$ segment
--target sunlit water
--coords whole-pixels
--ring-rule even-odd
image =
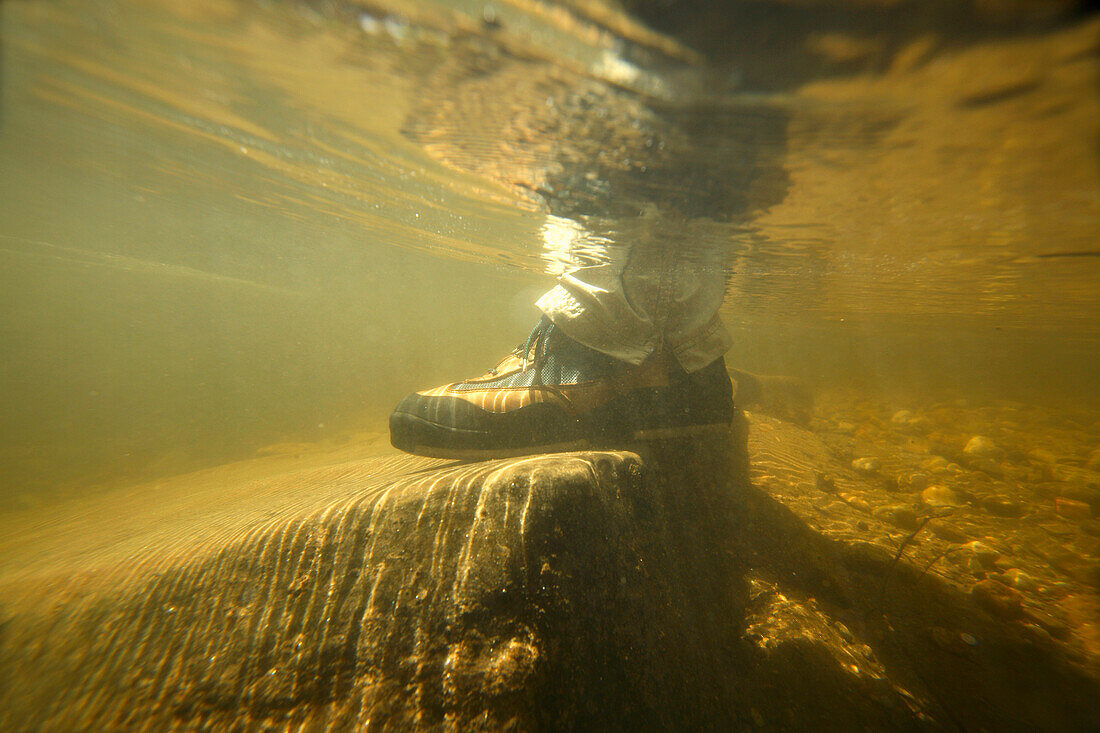
[[[770,53],[788,59],[769,77],[767,53],[746,29],[711,59],[621,13],[516,3],[418,2],[395,8],[221,0],[92,3],[77,1],[0,4],[3,85],[0,91],[0,373],[4,398],[0,435],[4,501],[20,506],[64,488],[118,483],[246,457],[271,444],[338,442],[357,432],[383,431],[389,407],[407,391],[479,373],[523,337],[536,316],[532,301],[553,283],[550,274],[593,242],[625,246],[633,225],[651,206],[675,213],[659,232],[671,243],[700,240],[726,263],[725,319],[738,340],[727,360],[741,369],[800,376],[819,388],[853,387],[876,399],[999,398],[1093,409],[1100,382],[1096,361],[1100,319],[1097,18],[1082,14],[1046,23],[992,25],[969,35],[938,27],[795,30]]]

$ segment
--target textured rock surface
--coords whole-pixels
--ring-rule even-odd
[[[721,535],[729,520],[730,488],[705,478],[730,479],[727,452],[711,450],[710,457],[686,455],[676,485],[662,480],[634,454],[625,452],[560,454],[456,466],[400,458],[293,476],[304,482],[345,482],[345,492],[320,491],[321,505],[304,507],[302,498],[270,507],[276,518],[209,535],[173,530],[174,550],[163,555],[152,545],[79,581],[64,574],[21,578],[24,598],[33,586],[35,599],[12,603],[4,625],[2,716],[6,729],[74,730],[200,728],[330,728],[454,726],[459,729],[655,723],[669,725],[731,718],[731,699],[722,674],[731,667],[736,619],[745,600]]]
[[[559,454],[472,464],[452,464],[387,454],[311,464],[278,461],[236,466],[99,498],[61,520],[4,532],[0,550],[0,728],[16,730],[296,730],[429,729],[1028,730],[1082,730],[1100,714],[1095,669],[1004,614],[990,613],[988,597],[965,593],[865,540],[806,522],[799,500],[765,489],[828,460],[807,432],[774,420],[754,420],[751,444],[760,489],[748,483],[745,424],[738,420],[731,441],[659,444],[626,451]]]

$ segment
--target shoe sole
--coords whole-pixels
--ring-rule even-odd
[[[728,431],[730,427],[730,423],[697,425],[669,428],[637,430],[632,436],[612,445],[605,441],[592,441],[585,438],[566,442],[501,449],[468,449],[421,445],[399,448],[404,451],[418,456],[456,460],[485,460],[594,449],[621,448],[630,448],[631,444],[719,435]]]

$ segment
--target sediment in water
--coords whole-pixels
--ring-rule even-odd
[[[1087,722],[1096,709],[1095,678],[1045,645],[986,615],[965,597],[858,547],[828,541],[748,481],[745,422],[737,420],[728,440],[658,444],[627,451],[569,453],[459,465],[393,457],[375,463],[288,474],[270,481],[299,491],[268,496],[271,515],[227,528],[215,506],[198,513],[188,532],[148,536],[133,550],[91,566],[55,564],[3,586],[6,607],[0,629],[0,724],[13,730],[249,730],[662,728],[667,729],[882,729],[1063,729]],[[883,609],[879,589],[885,573],[894,573],[889,607]]]

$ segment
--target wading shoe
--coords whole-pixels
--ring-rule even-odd
[[[399,403],[390,417],[391,444],[398,449],[419,455],[448,458],[490,458],[597,447],[621,447],[635,441],[683,436],[729,427],[733,414],[732,386],[722,358],[693,373],[687,373],[671,358],[658,354],[639,365],[629,364],[580,345],[544,317],[523,343],[486,375],[411,394]]]

